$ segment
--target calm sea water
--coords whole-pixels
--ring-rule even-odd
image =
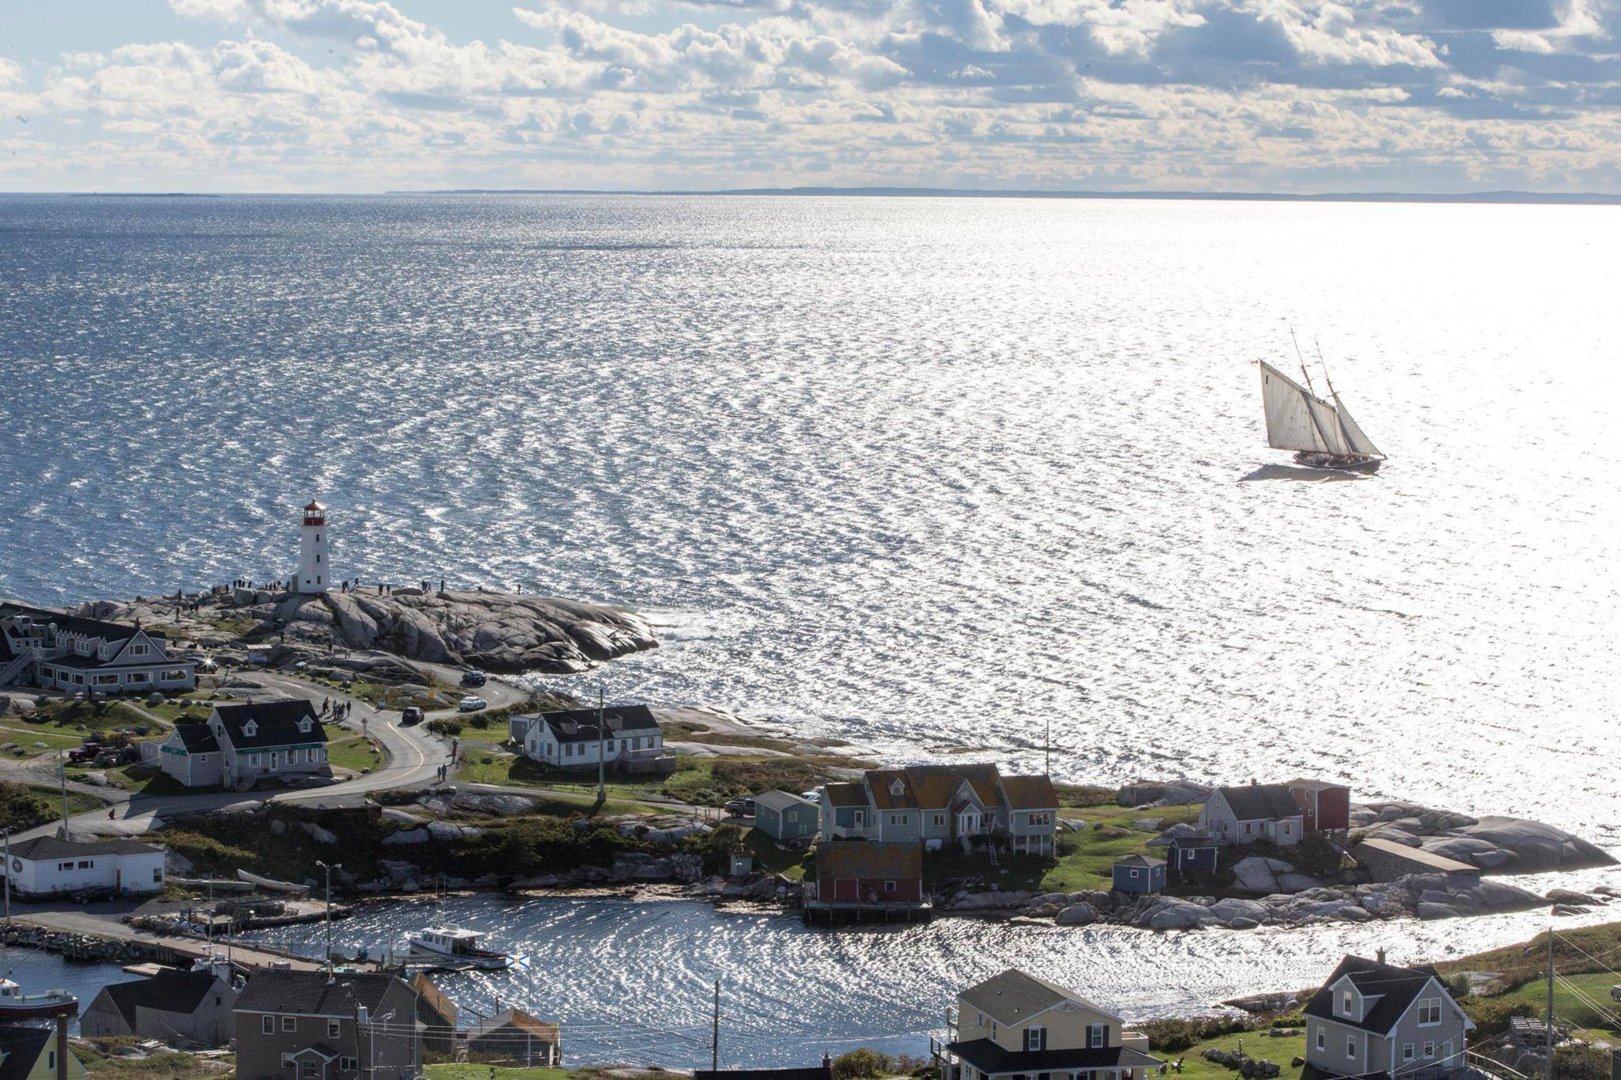
[[[655,198],[2,199],[0,212],[0,593],[56,603],[286,575],[295,556],[297,508],[314,493],[332,507],[339,575],[410,582],[432,577],[626,603],[657,617],[666,647],[606,671],[610,696],[717,705],[915,760],[966,747],[1008,765],[1034,767],[1049,719],[1061,778],[1098,783],[1176,774],[1212,781],[1318,775],[1350,780],[1358,796],[1403,796],[1464,810],[1535,815],[1621,848],[1616,728],[1621,452],[1614,320],[1621,213],[1609,207],[1220,204],[1087,201]],[[1307,347],[1320,338],[1337,386],[1391,462],[1372,480],[1305,480],[1264,447],[1255,357],[1291,362],[1290,319]],[[590,912],[624,970],[669,956],[670,943],[622,919]],[[837,967],[795,968],[794,935],[773,962],[789,986],[837,984]],[[943,986],[976,946],[923,937]],[[1237,935],[1231,978],[1275,946]],[[1160,947],[1121,945],[1139,976]],[[596,983],[599,1007],[639,980]]]

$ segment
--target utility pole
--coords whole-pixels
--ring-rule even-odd
[[[1046,721],[1046,734],[1044,742],[1045,762],[1044,773],[1050,777],[1051,771],[1051,717],[1049,712]]]
[[[61,785],[61,814],[62,822],[58,838],[65,840],[70,839],[68,820],[68,803],[65,768],[67,760],[64,752],[59,772]]]
[[[597,711],[597,723],[599,738],[599,786],[597,796],[599,806],[606,801],[605,782],[605,692],[603,686],[599,681],[599,707]]]
[[[712,1036],[712,1054],[711,1071],[718,1071],[718,1050],[720,1003],[720,980],[716,979],[714,985],[714,998]]]
[[[1554,933],[1551,924],[1548,933],[1546,1023],[1546,1047],[1545,1080],[1553,1080],[1554,1070]]]
[[[5,878],[4,887],[4,914],[5,926],[9,930],[11,926],[11,910],[10,899],[11,895],[10,880],[12,873],[12,866],[10,854],[10,836],[13,830],[12,828],[6,828],[3,833],[4,839],[5,860],[4,874]]]
[[[316,865],[325,871],[325,920],[326,954],[328,981],[330,985],[334,977],[332,939],[331,914],[331,874],[333,869],[342,869],[341,864],[330,865],[317,859]]]

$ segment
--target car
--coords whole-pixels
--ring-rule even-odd
[[[821,798],[821,792],[818,790],[810,790],[801,793],[801,798],[814,804],[819,803]]]
[[[476,687],[484,685],[487,681],[487,677],[485,673],[477,669],[471,669],[463,673],[460,681],[462,686]]]
[[[755,803],[753,798],[741,798],[728,801],[723,808],[727,815],[737,817],[753,817],[755,813]]]
[[[100,743],[96,741],[87,741],[80,747],[70,751],[68,756],[71,763],[79,763],[92,762],[103,751]]]
[[[475,696],[462,698],[458,704],[458,710],[462,712],[475,712],[487,708],[487,703],[483,698]]]
[[[425,715],[422,708],[414,706],[410,706],[403,709],[400,723],[403,727],[421,723]]]

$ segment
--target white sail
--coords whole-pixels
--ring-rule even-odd
[[[1341,426],[1339,414],[1333,405],[1307,393],[1308,402],[1318,433],[1329,453],[1343,455],[1352,453],[1349,442]]]
[[[1375,447],[1352,417],[1337,394],[1333,395],[1340,420],[1353,453],[1384,458],[1384,455]]]
[[[1322,435],[1309,403],[1312,398],[1305,389],[1275,368],[1261,361],[1260,366],[1263,378],[1263,397],[1269,446],[1279,449],[1313,452],[1327,452],[1331,449]]]

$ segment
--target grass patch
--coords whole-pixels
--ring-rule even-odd
[[[115,1054],[116,1049],[135,1045],[144,1040],[134,1037],[74,1040],[72,1051],[84,1065],[88,1075],[99,1080],[197,1080],[228,1077],[234,1072],[234,1058],[228,1055],[214,1058],[200,1058],[178,1051],[161,1051],[136,1060]]]
[[[1439,963],[1436,968],[1444,974],[1467,972],[1493,972],[1499,975],[1498,988],[1515,987],[1546,973],[1548,936],[1541,934],[1526,942]],[[1621,922],[1584,927],[1559,929],[1555,937],[1554,955],[1556,970],[1566,976],[1602,971],[1604,966],[1590,958],[1595,957],[1613,963],[1615,953],[1621,950]]]
[[[678,757],[678,771],[661,783],[664,793],[686,802],[701,805],[719,806],[734,798],[749,796],[775,789],[796,793],[814,788],[831,777],[830,767],[849,767],[849,760],[833,758],[695,758],[682,755]]]
[[[806,854],[781,845],[757,828],[751,828],[744,833],[743,844],[754,856],[757,866],[792,880],[804,880]]]
[[[1149,847],[1148,842],[1172,824],[1196,821],[1200,808],[1196,806],[1158,807],[1146,812],[1130,808],[1099,804],[1086,809],[1083,816],[1087,826],[1078,832],[1066,832],[1059,835],[1059,858],[1041,878],[1038,887],[1044,892],[1068,892],[1111,887],[1112,867],[1120,857],[1133,854],[1145,854],[1163,858],[1164,848]],[[1158,829],[1143,830],[1132,827],[1137,820],[1158,819]]]
[[[1305,1057],[1307,1039],[1304,1027],[1296,1027],[1299,1035],[1274,1037],[1265,1030],[1254,1030],[1222,1035],[1196,1043],[1185,1050],[1172,1054],[1159,1052],[1151,1047],[1150,1052],[1168,1063],[1182,1057],[1183,1067],[1181,1074],[1173,1072],[1167,1075],[1185,1080],[1240,1080],[1240,1072],[1206,1059],[1201,1054],[1209,1048],[1232,1052],[1241,1048],[1251,1058],[1269,1060],[1280,1066],[1282,1077],[1298,1075],[1298,1069],[1292,1070],[1290,1064],[1295,1056]]]
[[[84,734],[67,734],[49,730],[35,729],[23,723],[14,721],[0,726],[0,744],[12,744],[15,748],[11,753],[16,757],[30,757],[42,752],[52,752],[74,749],[82,745]]]
[[[1621,1003],[1611,999],[1609,990],[1620,982],[1614,974],[1598,973],[1566,976],[1555,981],[1554,1010],[1556,1022],[1571,1024],[1577,1038],[1613,1040],[1621,1030],[1616,1021],[1621,1018]],[[1546,1007],[1546,977],[1524,983],[1504,993],[1484,1000],[1499,1003],[1506,1007],[1522,1003],[1530,1009],[1526,1015],[1542,1016]]]
[[[327,726],[328,743],[326,747],[328,763],[334,768],[348,769],[355,772],[370,771],[380,766],[384,760],[382,754],[368,738],[336,726]]]

